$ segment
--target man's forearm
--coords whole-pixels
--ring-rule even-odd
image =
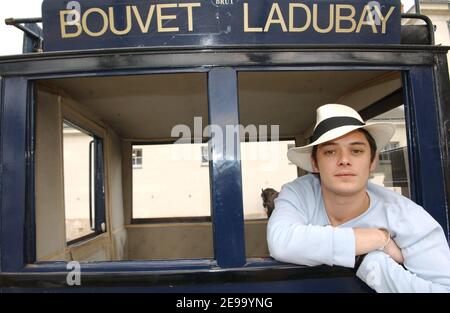
[[[276,221],[272,220],[269,224],[267,232],[268,236],[268,246],[270,254],[274,259],[284,262],[312,266],[324,264],[331,265],[337,265],[347,267],[354,267],[355,257],[355,242],[354,233],[351,228],[335,228],[331,226],[303,225],[288,223],[284,223],[280,220]]]

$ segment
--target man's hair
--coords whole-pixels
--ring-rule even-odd
[[[373,162],[375,158],[377,149],[377,145],[374,139],[370,133],[366,130],[362,128],[355,130],[361,132],[365,135],[365,136],[369,144],[371,152],[371,162]],[[317,166],[317,154],[318,146],[320,145],[318,145],[313,146],[313,147],[311,155],[314,162]]]

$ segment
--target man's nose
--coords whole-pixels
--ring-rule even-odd
[[[349,153],[345,152],[346,151],[342,151],[339,153],[339,157],[338,162],[339,166],[347,166],[351,164],[350,162],[350,158]]]

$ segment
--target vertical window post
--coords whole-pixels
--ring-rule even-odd
[[[93,177],[93,170],[94,166],[93,166],[95,154],[94,153],[94,146],[95,142],[93,139],[89,144],[89,221],[91,230],[95,230],[94,220],[95,212],[93,215],[93,207],[95,207],[95,203],[93,203],[93,198],[95,194],[95,189],[92,189],[95,185]]]
[[[1,176],[0,201],[0,238],[9,240],[3,240],[0,249],[0,264],[2,272],[11,272],[20,271],[25,263],[24,246],[25,212],[26,172],[26,166],[27,156],[25,155],[26,147],[26,134],[28,82],[25,78],[18,77],[16,78],[4,78],[3,83],[3,98],[0,98],[0,112],[2,113],[0,127],[1,142],[0,151]]]
[[[421,205],[440,223],[444,230],[448,230],[448,222],[445,212],[442,208],[446,205],[443,167],[441,155],[439,139],[438,116],[435,92],[433,84],[428,83],[434,80],[433,71],[432,67],[417,67],[412,69],[403,76],[404,86],[408,86],[406,97],[408,103],[405,107],[409,109],[407,116],[407,122],[409,116],[409,126],[410,138],[414,137],[411,144],[409,153],[415,158],[411,162],[415,164],[414,184],[412,189],[412,196],[416,191],[414,201]],[[421,194],[421,198],[416,196]]]
[[[236,70],[229,68],[218,68],[210,71],[208,77],[209,116],[210,124],[217,126],[222,130],[222,137],[218,134],[213,134],[210,144],[212,151],[212,157],[210,169],[211,181],[213,233],[214,239],[214,252],[218,265],[223,268],[239,267],[244,265],[246,261],[245,254],[244,221],[243,214],[242,191],[239,133],[232,133],[233,138],[227,138],[227,125],[235,127],[239,124],[237,85],[237,79]]]
[[[95,171],[94,170],[95,176],[94,175],[95,203],[95,218],[94,222],[95,230],[98,234],[106,231],[106,216],[105,199],[104,176],[104,166],[103,145],[103,141],[101,138],[95,137],[94,141],[95,141],[94,165]]]

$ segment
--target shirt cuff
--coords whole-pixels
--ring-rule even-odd
[[[333,265],[335,265],[353,268],[355,263],[355,237],[354,232],[352,228],[333,228]]]
[[[371,288],[375,288],[375,284],[377,279],[376,274],[380,274],[382,264],[385,260],[387,256],[384,252],[378,251],[373,251],[368,253],[364,259],[356,272],[356,276],[368,284]]]

